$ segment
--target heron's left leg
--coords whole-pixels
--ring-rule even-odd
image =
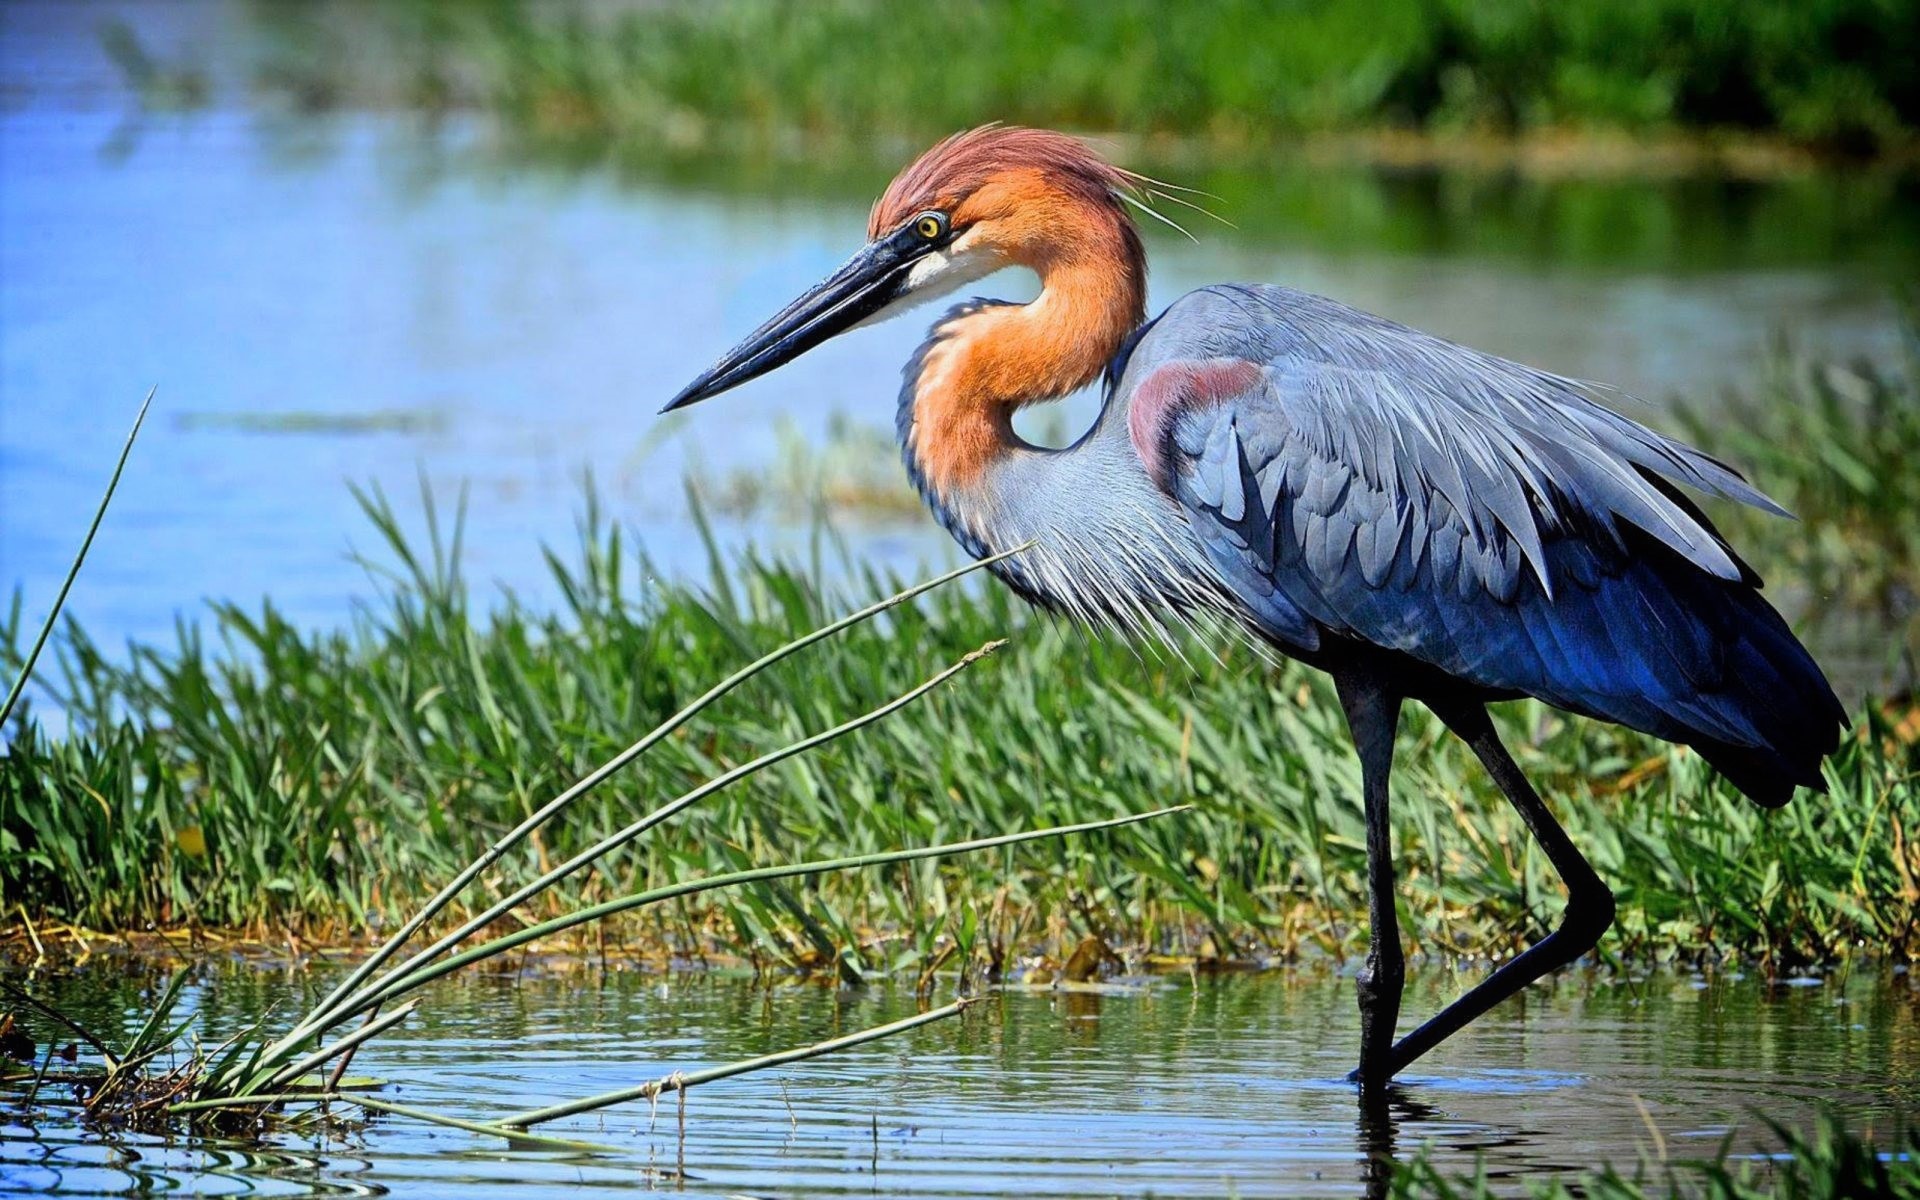
[[[1615,918],[1614,897],[1532,787],[1498,737],[1484,705],[1476,702],[1430,702],[1430,706],[1472,749],[1545,850],[1570,893],[1559,927],[1393,1046],[1390,1071],[1397,1073],[1495,1005],[1552,971],[1570,965],[1594,947]]]

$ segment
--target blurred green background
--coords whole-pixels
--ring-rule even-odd
[[[1392,129],[1439,134],[1604,131],[1774,136],[1805,150],[1862,155],[1911,155],[1920,108],[1920,19],[1902,0],[1492,0],[1192,0],[964,0],[930,5],[858,0],[557,4],[520,0],[484,0],[462,4],[397,3],[345,20],[335,6],[258,4],[252,15],[272,36],[259,65],[266,78],[312,105],[378,98],[429,107],[490,106],[547,135],[726,141],[802,134],[862,143],[881,135],[921,139],[995,115],[1010,121],[1200,139],[1216,145],[1268,146],[1286,135]],[[175,100],[190,99],[184,80],[171,80]]]

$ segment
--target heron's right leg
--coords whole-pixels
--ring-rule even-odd
[[[1360,1065],[1352,1076],[1368,1094],[1383,1090],[1393,1075],[1391,1056],[1404,983],[1404,957],[1398,935],[1388,798],[1394,744],[1402,697],[1371,672],[1336,673],[1337,691],[1361,762],[1368,862],[1369,902],[1369,952],[1358,981],[1361,1033]]]

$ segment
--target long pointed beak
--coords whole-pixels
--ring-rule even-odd
[[[683,389],[661,411],[670,412],[710,398],[775,369],[874,314],[900,295],[909,269],[930,247],[897,233],[868,244],[831,275],[790,303]]]

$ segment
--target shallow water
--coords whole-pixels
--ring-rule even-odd
[[[538,1195],[561,1183],[743,1195],[1364,1196],[1374,1148],[1405,1158],[1424,1149],[1448,1169],[1523,1185],[1609,1161],[1628,1167],[1641,1156],[1710,1157],[1725,1139],[1743,1156],[1773,1146],[1758,1114],[1802,1126],[1822,1105],[1883,1136],[1920,1112],[1920,980],[1875,970],[1771,985],[1757,978],[1577,973],[1497,1010],[1413,1069],[1386,1124],[1362,1125],[1346,1071],[1355,1040],[1352,981],[1332,972],[1296,970],[1217,978],[1153,977],[1097,995],[1010,991],[949,1021],[814,1062],[695,1088],[687,1100],[683,1142],[674,1103],[634,1104],[543,1128],[631,1149],[624,1159],[504,1151],[483,1137],[386,1116],[339,1140],[279,1135],[258,1146],[87,1135],[57,1112],[31,1124],[0,1099],[0,1193],[122,1194],[148,1187],[206,1192]],[[715,977],[588,971],[575,976],[483,979],[440,987],[417,1018],[354,1065],[390,1081],[389,1098],[459,1116],[484,1118],[836,1036],[913,1012],[905,989],[846,991]],[[195,987],[208,1037],[221,1037],[306,977],[225,967]],[[139,1015],[138,988],[154,980],[100,965],[81,975],[35,981],[35,990],[104,1025]],[[1469,980],[1469,973],[1425,972],[1409,988],[1409,1012],[1424,1015]]]
[[[174,618],[208,597],[272,601],[300,625],[336,625],[370,586],[349,551],[375,547],[346,483],[378,484],[417,520],[419,476],[448,498],[469,487],[468,577],[551,597],[538,542],[571,543],[580,472],[588,469],[666,573],[702,572],[706,559],[683,502],[685,476],[765,475],[781,456],[780,420],[819,440],[839,413],[867,426],[891,422],[898,370],[926,323],[914,317],[847,337],[685,419],[656,420],[658,404],[770,310],[839,261],[862,237],[865,203],[887,168],[842,189],[726,168],[586,162],[525,155],[481,120],[438,120],[348,104],[327,112],[287,104],[250,73],[249,44],[278,35],[286,9],[235,3],[74,3],[0,6],[0,578],[38,612],[62,575],[140,396],[157,385],[156,411],[69,611],[111,648],[126,636],[170,640]],[[1705,180],[1603,182],[1333,168],[1288,160],[1194,171],[1240,230],[1200,221],[1198,245],[1152,230],[1153,305],[1220,278],[1288,282],[1567,373],[1611,381],[1658,401],[1748,383],[1773,332],[1838,353],[1883,352],[1898,341],[1886,285],[1920,265],[1920,214],[1911,180],[1838,176],[1759,183]],[[150,111],[105,51],[102,30],[121,20],[153,61],[205,73],[206,103],[185,112]],[[905,569],[952,553],[928,521],[849,517],[855,555]],[[761,518],[720,522],[724,542],[799,549],[810,531]],[[1032,284],[1000,276],[981,290],[1019,298]]]

